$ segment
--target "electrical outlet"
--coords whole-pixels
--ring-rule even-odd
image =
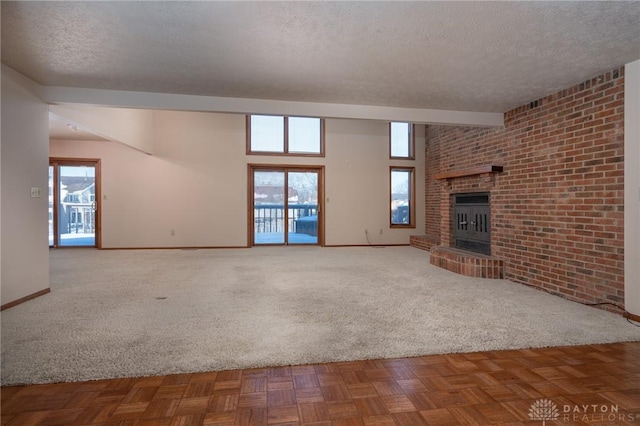
[[[175,236],[175,230],[171,229],[170,231],[170,235],[173,236]]]
[[[381,228],[380,227],[379,232],[380,235],[383,234],[383,229]]]
[[[32,198],[40,198],[41,196],[41,189],[37,187],[32,187],[30,193]]]

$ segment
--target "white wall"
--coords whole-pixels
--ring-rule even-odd
[[[625,211],[624,228],[625,250],[625,307],[627,311],[635,315],[640,315],[640,262],[640,128],[640,60],[625,65],[625,127],[624,131],[625,143]]]
[[[363,228],[369,228],[371,244],[408,244],[409,235],[424,233],[424,136],[420,134],[416,142],[416,161],[390,161],[387,123],[374,121],[326,119],[326,158],[265,156],[246,155],[245,119],[244,115],[186,112],[154,111],[154,155],[147,155],[110,142],[66,141],[51,141],[51,156],[102,158],[102,191],[106,199],[102,201],[102,240],[104,248],[131,247],[225,247],[246,246],[248,213],[247,164],[325,165],[325,186],[326,245],[367,244]],[[416,166],[416,189],[417,229],[389,229],[389,166],[393,165]]]
[[[49,288],[48,213],[48,107],[36,97],[21,76],[3,66],[1,77],[2,82],[1,105],[1,230],[1,305],[6,304]],[[31,198],[31,187],[40,188],[41,198]]]
[[[64,117],[66,121],[72,122],[85,130],[109,140],[122,143],[140,151],[148,153],[153,153],[153,112],[146,110],[118,108],[104,108],[81,105],[51,105],[50,110],[53,114]]]
[[[409,161],[389,160],[389,147],[388,122],[356,120],[327,120],[326,129],[327,152],[326,188],[325,196],[330,199],[326,204],[326,245],[368,244],[364,229],[369,229],[369,241],[373,244],[408,244],[410,235],[423,234],[424,214],[424,126],[416,126],[416,134],[415,160]],[[390,165],[415,167],[416,195],[416,229],[390,229],[390,169]],[[379,234],[381,228],[383,233]]]

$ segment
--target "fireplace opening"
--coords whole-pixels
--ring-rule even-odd
[[[453,234],[453,243],[454,247],[487,255],[491,255],[490,228],[490,216],[489,193],[473,193],[471,194],[454,194]]]

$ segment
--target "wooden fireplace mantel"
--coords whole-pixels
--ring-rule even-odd
[[[469,169],[453,171],[446,172],[440,173],[433,175],[434,179],[438,180],[454,178],[469,176],[478,175],[486,173],[499,173],[503,171],[503,166],[493,165],[483,165],[485,166],[480,166]]]

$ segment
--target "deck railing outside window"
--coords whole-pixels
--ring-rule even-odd
[[[285,221],[284,206],[279,204],[263,204],[254,206],[254,233],[275,233],[284,232]],[[318,204],[288,204],[288,211],[287,229],[289,233],[295,233],[300,231],[298,229],[299,219],[306,217],[310,217],[317,216]]]

